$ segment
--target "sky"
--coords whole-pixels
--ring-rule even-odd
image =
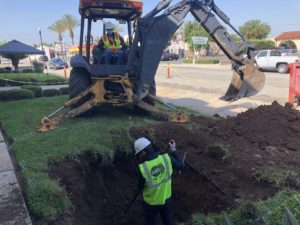
[[[57,35],[47,28],[66,14],[71,14],[80,19],[78,11],[79,0],[0,0],[0,41],[8,41],[15,39],[28,44],[36,44],[40,43],[38,28],[41,28],[42,34],[43,42],[52,43],[57,40]],[[241,0],[215,0],[216,5],[231,18],[231,23],[237,28],[242,25],[247,21],[253,19],[258,19],[269,24],[272,29],[270,37],[276,36],[283,32],[290,31],[300,31],[300,0]],[[144,0],[144,15],[156,6],[159,0]],[[93,35],[101,35],[101,27],[99,23],[93,30]],[[69,44],[72,42],[66,31],[63,35],[63,41]],[[75,42],[79,41],[79,27],[75,31]],[[189,15],[186,20],[191,20],[193,16]],[[174,0],[175,4],[179,0]]]

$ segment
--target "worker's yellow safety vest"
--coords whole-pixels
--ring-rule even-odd
[[[168,154],[163,154],[154,159],[149,161],[145,161],[144,163],[139,165],[139,168],[143,176],[146,181],[143,193],[143,197],[145,202],[150,205],[164,205],[166,200],[170,198],[172,193],[171,186],[171,176],[173,171],[172,167],[171,160]]]
[[[104,35],[102,38],[102,40],[104,44],[104,48],[107,49],[113,49],[111,50],[119,49],[121,48],[121,44],[120,37],[118,33],[114,32],[114,39],[112,43],[113,44],[111,44],[107,35]]]

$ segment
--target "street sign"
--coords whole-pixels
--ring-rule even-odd
[[[208,40],[208,37],[199,36],[195,36],[193,37],[192,38],[193,44],[196,45],[203,45],[207,44]]]

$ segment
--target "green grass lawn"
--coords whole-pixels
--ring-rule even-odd
[[[30,211],[36,215],[48,218],[53,218],[58,214],[63,212],[70,206],[67,198],[62,195],[62,191],[57,183],[48,177],[48,162],[54,160],[60,160],[67,156],[76,155],[88,151],[101,154],[105,162],[110,162],[114,156],[114,148],[117,142],[110,131],[115,130],[119,130],[123,138],[130,138],[128,132],[129,127],[134,126],[140,126],[156,122],[153,120],[132,114],[132,110],[125,108],[102,108],[99,113],[88,118],[76,118],[65,122],[62,126],[55,130],[45,133],[38,133],[35,129],[41,118],[60,107],[67,98],[66,96],[58,96],[60,97],[43,98],[28,100],[24,100],[0,103],[0,122],[8,137],[12,141],[11,147],[21,168],[21,173],[26,185],[26,190]],[[127,139],[123,145],[124,150],[131,151],[130,144]]]
[[[206,215],[199,213],[194,214],[190,220],[185,223],[181,223],[178,225],[283,225],[295,225],[299,223],[282,223],[284,216],[286,208],[289,208],[295,217],[299,222],[300,218],[300,194],[293,191],[285,190],[278,193],[272,198],[262,201],[255,202],[247,201],[240,202],[240,207],[236,210],[229,212],[221,214],[210,214]],[[228,220],[227,222],[225,218],[227,216]]]
[[[52,82],[66,82],[68,81],[64,78],[60,76],[52,74],[38,73],[0,73],[0,86],[3,82],[4,85],[4,81],[1,81],[1,77],[3,79],[7,79],[16,81],[33,82],[43,83]]]
[[[67,96],[59,96],[48,98],[40,98],[29,100],[23,100],[0,103],[0,123],[10,141],[10,146],[21,169],[21,173],[26,185],[26,194],[30,211],[36,215],[48,219],[52,219],[64,212],[69,208],[70,204],[68,200],[64,195],[63,191],[56,181],[50,179],[48,175],[48,162],[55,160],[61,160],[67,156],[74,156],[88,151],[102,156],[104,163],[109,163],[113,160],[116,149],[129,152],[131,149],[131,139],[127,130],[132,126],[142,126],[157,123],[151,119],[133,114],[131,109],[125,108],[114,108],[104,107],[100,109],[98,113],[87,118],[81,117],[70,120],[61,125],[58,129],[45,133],[38,133],[35,129],[41,118],[58,108],[67,100]],[[288,206],[297,219],[300,219],[300,194],[293,192],[292,193],[284,191],[273,198],[266,201],[251,203],[243,203],[241,208],[232,212],[228,212],[228,218],[236,225],[254,224],[253,218],[261,217],[268,212],[265,225],[281,225],[284,209]],[[226,225],[223,214],[214,214],[210,215],[196,214],[184,225],[197,225],[201,224],[210,225]]]

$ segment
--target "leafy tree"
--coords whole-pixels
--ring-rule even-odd
[[[266,23],[264,23],[259,20],[249,20],[243,25],[239,27],[239,31],[248,39],[262,39],[266,38],[271,31],[271,26]]]
[[[64,25],[65,30],[68,30],[70,38],[72,39],[72,43],[74,46],[74,31],[73,31],[78,25],[79,27],[79,20],[75,17],[69,14],[68,14],[64,15],[64,16],[62,20],[63,25]]]
[[[55,22],[55,23],[48,27],[48,30],[52,31],[56,33],[57,33],[59,42],[61,46],[61,49],[63,49],[62,40],[62,35],[66,28],[65,27],[64,21],[63,20],[59,20]]]
[[[185,24],[184,28],[184,32],[185,40],[186,40],[188,44],[190,49],[192,50],[194,46],[193,47],[192,37],[195,36],[200,36],[209,37],[208,33],[205,30],[200,24],[199,22],[195,21],[189,21]],[[203,47],[200,46],[196,46],[196,49],[199,50]],[[208,44],[204,47],[208,48]]]
[[[0,41],[0,46],[1,46],[7,43],[6,41]]]
[[[239,36],[236,34],[231,34],[230,36],[233,41],[237,42],[241,42],[242,41],[240,37],[241,36]]]
[[[12,61],[12,65],[13,65],[16,71],[18,71],[18,65],[20,60],[26,58],[27,56],[23,54],[15,54],[11,55],[2,55],[3,57],[11,60]]]

